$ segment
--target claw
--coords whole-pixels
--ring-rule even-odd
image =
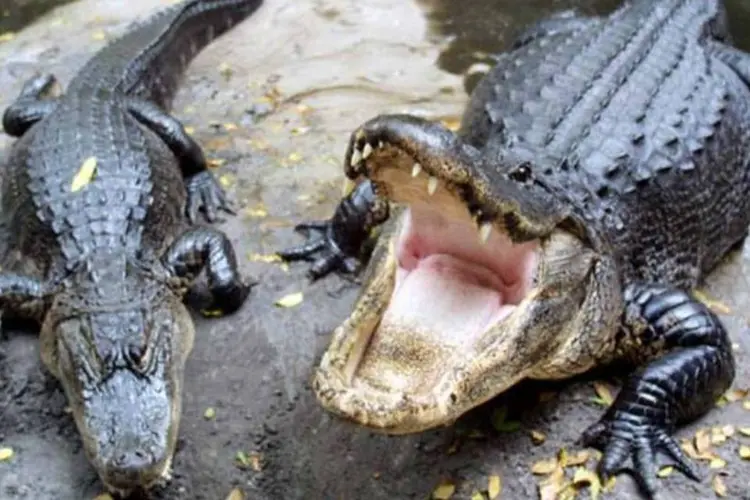
[[[597,469],[603,483],[625,469],[628,458],[633,462],[632,474],[642,491],[650,498],[655,498],[657,491],[656,475],[657,471],[656,454],[663,450],[674,462],[675,468],[691,479],[701,481],[693,465],[674,439],[664,430],[655,424],[613,420],[611,416],[605,416],[602,420],[586,429],[578,441],[583,445],[605,450]]]
[[[234,215],[234,212],[227,200],[225,192],[217,182],[212,173],[208,171],[204,171],[190,177],[186,183],[186,188],[188,193],[187,202],[186,213],[190,222],[195,223],[197,219],[198,212],[203,211],[207,221],[212,223],[218,219],[218,211],[221,210]]]

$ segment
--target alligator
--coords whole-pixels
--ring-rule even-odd
[[[3,113],[4,132],[16,138],[9,152],[2,182],[0,306],[4,316],[36,321],[40,325],[41,357],[46,368],[62,385],[86,454],[105,486],[112,492],[125,495],[134,490],[147,489],[169,478],[179,427],[184,367],[193,345],[194,327],[185,296],[204,274],[210,294],[206,315],[228,315],[240,309],[254,285],[240,276],[236,255],[228,236],[208,225],[198,224],[199,215],[213,223],[221,213],[236,213],[208,166],[200,146],[168,112],[186,66],[201,49],[259,8],[262,0],[190,0],[167,9],[129,28],[125,34],[96,53],[74,78],[62,96],[54,74],[36,75],[25,83],[18,98]]]
[[[630,468],[644,496],[657,495],[655,455],[665,453],[683,474],[698,481],[700,474],[672,437],[678,426],[704,415],[734,381],[735,366],[730,339],[719,318],[693,294],[706,275],[746,237],[750,214],[750,57],[732,45],[723,4],[713,0],[632,0],[605,16],[587,17],[567,10],[527,28],[505,52],[472,92],[457,132],[427,119],[405,114],[381,114],[352,131],[344,163],[351,190],[328,220],[298,224],[297,230],[309,233],[306,244],[278,252],[285,260],[312,260],[311,277],[362,271],[362,288],[350,316],[336,328],[312,380],[317,399],[325,409],[358,424],[389,434],[413,433],[447,424],[525,379],[561,380],[615,365],[631,367],[622,389],[606,413],[583,433],[579,443],[604,451],[596,469],[603,480]],[[363,250],[373,237],[377,239],[369,258]]]

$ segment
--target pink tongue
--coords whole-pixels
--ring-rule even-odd
[[[436,254],[418,262],[417,267],[409,272],[399,269],[396,285],[391,301],[381,321],[381,328],[391,325],[400,327],[395,331],[402,331],[405,326],[414,325],[414,335],[428,335],[434,342],[441,342],[445,344],[459,344],[476,338],[485,332],[492,322],[497,321],[502,303],[502,298],[496,289],[485,286],[492,277],[487,277],[488,270],[444,254]]]

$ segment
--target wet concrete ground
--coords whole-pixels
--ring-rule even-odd
[[[382,499],[427,498],[437,485],[447,481],[457,486],[454,498],[470,498],[475,491],[484,491],[490,475],[502,477],[502,499],[536,498],[538,479],[530,473],[530,464],[572,446],[581,431],[601,415],[590,381],[544,386],[530,384],[467,415],[453,427],[405,437],[378,436],[332,417],[317,407],[307,383],[332,329],[346,317],[357,288],[337,276],[311,285],[304,277],[305,265],[293,265],[287,270],[260,257],[301,240],[290,229],[296,220],[329,216],[338,199],[343,154],[349,132],[364,120],[382,112],[405,112],[449,120],[459,115],[466,100],[462,74],[486,52],[502,48],[527,22],[573,2],[472,0],[457,10],[449,1],[372,0],[364,3],[342,0],[280,1],[270,1],[253,17],[204,51],[190,68],[175,105],[175,114],[191,127],[210,157],[224,163],[216,169],[244,210],[223,224],[242,256],[242,271],[262,281],[244,308],[234,317],[197,321],[198,337],[187,369],[180,448],[175,459],[175,480],[154,498],[220,499],[239,486],[250,499]],[[102,488],[85,458],[60,389],[42,369],[35,335],[11,331],[0,350],[0,446],[12,446],[16,456],[0,465],[0,498],[69,499],[93,498]],[[50,12],[0,45],[0,106],[4,108],[35,71],[53,71],[63,83],[109,38],[122,32],[129,22],[152,11],[154,0],[81,0]],[[730,308],[723,316],[736,343],[739,368],[735,388],[750,387],[748,321],[750,249],[747,245],[711,276],[706,291]],[[713,470],[702,460],[703,483],[693,483],[675,473],[663,480],[664,499],[713,498],[712,479],[720,474],[731,498],[750,498],[746,485],[750,462],[741,462],[737,449],[750,440],[736,433],[716,450],[728,463]],[[678,436],[689,439],[699,428],[719,425],[750,426],[750,412],[738,401],[717,409],[697,423],[681,430]],[[501,433],[492,426],[493,415],[511,400],[510,418],[522,422],[519,430]],[[298,290],[304,292],[303,304],[289,310],[273,306],[276,299]],[[612,498],[635,498],[629,477],[619,476]],[[733,26],[748,19],[748,2],[731,2]],[[615,1],[585,2],[586,12],[605,12]],[[529,436],[531,429],[546,434],[545,442],[537,446]],[[540,389],[555,395],[535,405]],[[250,458],[245,466],[236,462],[240,450]],[[207,407],[216,410],[214,419],[203,418]],[[1,136],[0,147],[7,148],[11,140]]]

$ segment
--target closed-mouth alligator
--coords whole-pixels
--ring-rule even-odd
[[[212,296],[211,313],[233,313],[243,304],[253,285],[243,282],[230,240],[219,230],[190,224],[202,212],[212,222],[219,211],[234,212],[208,167],[201,148],[177,120],[167,113],[183,72],[190,60],[207,44],[258,9],[262,0],[190,0],[168,9],[139,24],[95,55],[71,82],[63,96],[51,95],[57,81],[49,74],[28,80],[17,100],[3,113],[5,133],[18,138],[11,148],[2,181],[0,308],[5,316],[31,317],[41,323],[41,355],[45,366],[61,381],[87,456],[110,491],[123,494],[152,485],[169,474],[179,426],[184,365],[193,345],[194,325],[182,297],[204,269]]]
[[[335,270],[350,271],[360,268],[360,252],[374,228],[381,231],[363,278],[364,286],[352,313],[336,330],[314,376],[313,386],[321,406],[357,423],[392,434],[415,432],[451,423],[461,415],[525,379],[565,379],[618,360],[636,367],[611,407],[582,437],[582,443],[604,450],[598,469],[603,478],[617,473],[633,462],[634,473],[645,494],[656,493],[655,454],[665,452],[685,475],[697,479],[697,470],[671,436],[678,426],[707,412],[735,378],[735,366],[730,341],[721,321],[690,293],[732,248],[744,240],[750,220],[750,56],[731,46],[722,3],[709,0],[639,0],[626,3],[607,17],[581,17],[566,11],[530,27],[474,89],[457,134],[439,124],[407,115],[380,115],[353,131],[345,159],[345,173],[357,186],[340,204],[331,220],[301,224],[299,228],[318,232],[303,246],[279,252],[285,259],[316,259],[310,273],[317,278]]]

